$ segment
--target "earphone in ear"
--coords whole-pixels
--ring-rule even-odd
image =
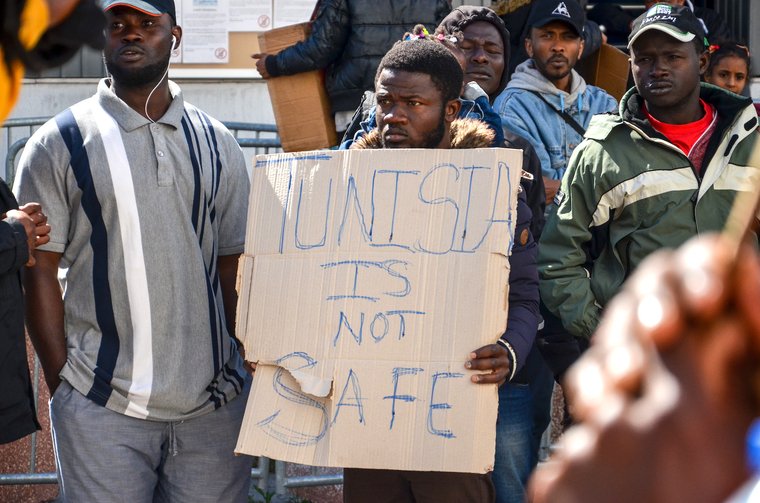
[[[172,50],[176,48],[177,42],[176,36],[172,35]]]

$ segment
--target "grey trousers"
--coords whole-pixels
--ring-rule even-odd
[[[51,399],[50,412],[60,491],[60,500],[66,503],[165,503],[174,502],[247,503],[252,458],[233,454],[250,387],[250,377],[243,393],[224,406],[210,413],[186,421],[164,422],[137,419],[117,413],[93,403],[64,381]]]

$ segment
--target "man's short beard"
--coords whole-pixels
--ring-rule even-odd
[[[540,65],[536,63],[536,67],[541,75],[548,80],[552,81],[552,82],[560,80],[566,77],[572,73],[573,67],[568,65],[567,71],[560,73],[553,73],[548,70],[549,65],[547,64]]]
[[[169,55],[165,61],[149,64],[140,68],[128,69],[106,61],[106,66],[109,73],[118,84],[125,87],[136,88],[154,85],[161,80],[169,65]]]
[[[431,149],[438,148],[445,134],[445,130],[446,124],[444,120],[445,108],[445,103],[441,108],[440,116],[438,123],[438,127],[423,137],[423,144],[420,148],[429,148]]]

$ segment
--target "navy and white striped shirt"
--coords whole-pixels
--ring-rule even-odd
[[[233,136],[217,121],[183,100],[179,87],[169,82],[173,100],[165,115],[154,124],[117,98],[104,79],[94,96],[67,109],[39,129],[29,141],[20,162],[16,191],[20,201],[39,201],[49,217],[51,242],[40,249],[62,253],[61,268],[67,270],[63,281],[68,360],[60,376],[96,403],[130,416],[162,420],[178,420],[197,416],[223,405],[239,393],[245,377],[241,359],[226,327],[217,264],[218,256],[238,254],[243,250],[249,185],[244,158]]]

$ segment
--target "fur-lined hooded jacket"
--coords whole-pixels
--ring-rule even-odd
[[[523,178],[521,182],[521,189],[518,195],[517,218],[514,243],[510,257],[508,328],[501,338],[512,346],[515,352],[516,362],[513,376],[517,375],[527,358],[535,338],[539,321],[539,303],[537,261],[537,245],[530,231],[532,213],[526,202],[526,190],[532,182],[523,170]],[[494,135],[493,131],[484,122],[468,119],[457,119],[450,125],[451,149],[490,148]],[[355,142],[350,149],[378,149],[383,148],[380,130],[376,128]]]

